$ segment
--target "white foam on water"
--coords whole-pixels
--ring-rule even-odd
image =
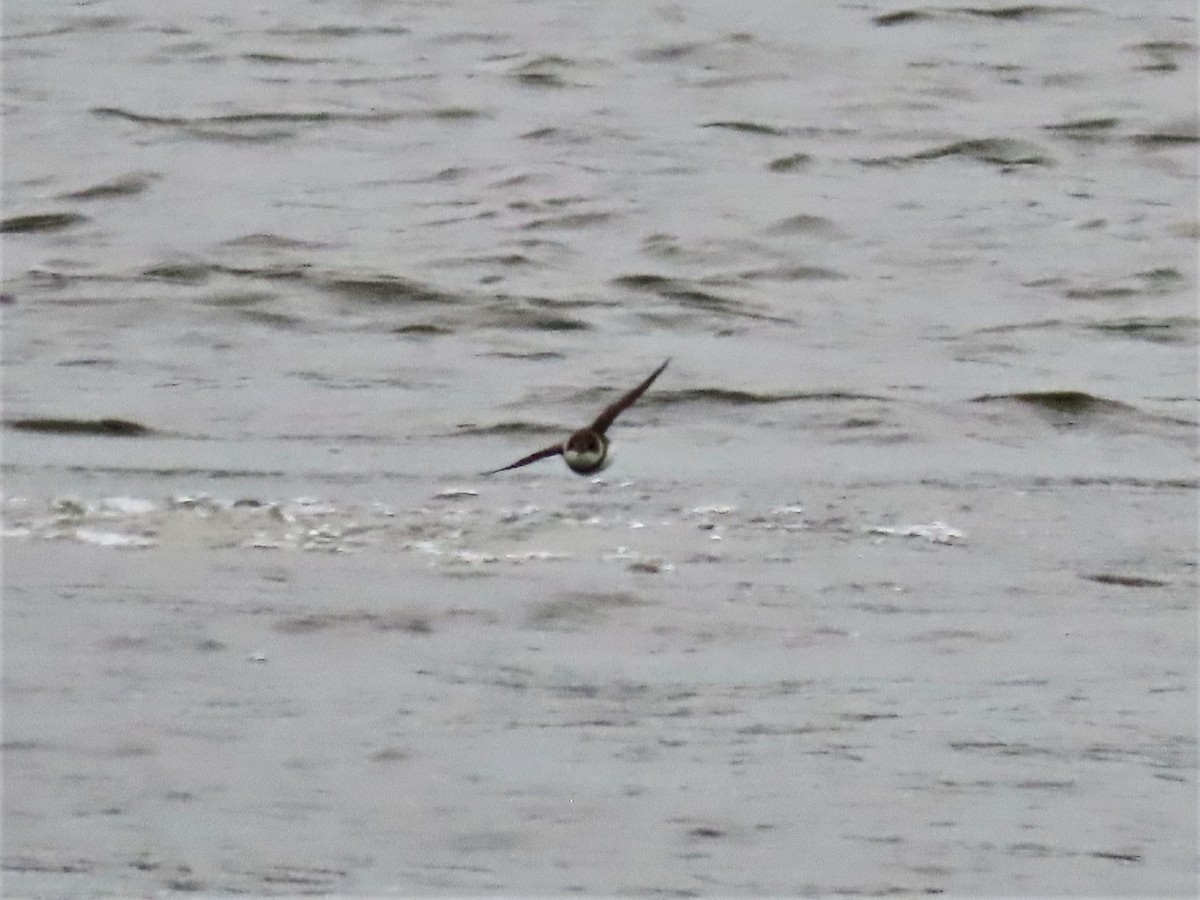
[[[75,539],[83,543],[93,544],[101,547],[142,549],[156,546],[158,542],[154,539],[139,535],[134,535],[83,527],[75,530],[74,535]]]

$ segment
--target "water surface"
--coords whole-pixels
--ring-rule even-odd
[[[3,172],[5,885],[18,893],[285,892],[1168,894],[1196,887],[1196,362],[1197,121],[1195,8],[1183,3],[943,7],[759,2],[735,5],[216,3],[183,13],[138,0],[75,6],[5,3]],[[477,475],[564,436],[670,356],[671,367],[611,431],[618,460],[599,480],[576,478],[557,460],[487,479]]]

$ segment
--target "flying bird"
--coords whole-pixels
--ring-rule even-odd
[[[620,414],[638,400],[668,365],[670,357],[641,383],[602,411],[590,426],[577,430],[564,441],[533,453],[509,465],[482,473],[488,475],[525,466],[534,462],[561,454],[569,468],[577,474],[586,475],[602,470],[610,460],[608,456],[609,441],[605,433]]]

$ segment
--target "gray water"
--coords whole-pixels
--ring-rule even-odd
[[[1197,114],[1195,5],[1181,2],[1027,5],[459,3],[9,3],[3,9],[4,891],[20,895],[199,893],[1190,894],[1197,889]],[[610,431],[617,461],[597,478],[578,478],[556,459],[486,478],[477,475],[562,438],[670,356],[670,367]]]

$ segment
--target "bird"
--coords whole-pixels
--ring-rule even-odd
[[[578,475],[589,475],[604,469],[611,460],[608,454],[609,444],[606,431],[620,414],[638,400],[665,369],[670,361],[669,357],[642,382],[615,402],[605,408],[590,425],[576,431],[565,440],[531,454],[503,467],[481,473],[486,476],[521,467],[554,456],[561,455],[570,469]]]

